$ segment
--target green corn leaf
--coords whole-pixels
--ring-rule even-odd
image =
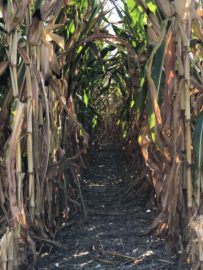
[[[130,108],[132,109],[135,103],[135,101],[133,99],[130,104]]]
[[[163,69],[164,57],[166,45],[166,40],[164,40],[158,50],[156,54],[155,53],[154,62],[152,73],[152,77],[154,81],[157,90],[159,105],[160,105],[162,98],[162,94],[160,86],[161,84],[161,80],[163,76]]]
[[[143,112],[144,106],[146,100],[147,94],[147,89],[146,87],[142,87],[144,88],[140,88],[137,92],[136,97],[135,108],[136,112],[136,116],[137,126],[138,124],[140,119],[140,115],[141,116]]]
[[[114,6],[116,10],[116,11],[121,19],[123,19],[124,15],[121,11],[119,7],[113,2]]]
[[[143,68],[141,72],[140,87],[137,92],[136,95],[135,107],[136,113],[136,117],[137,125],[138,125],[140,118],[141,114],[142,115],[144,107],[144,105],[146,101],[148,88],[147,81],[145,80],[146,74],[146,72],[144,68]]]
[[[196,192],[195,196],[196,202],[199,207],[200,203],[201,195],[201,190],[203,190],[203,186],[202,179],[201,175],[202,175],[203,154],[203,113],[202,111],[196,121],[194,128],[193,142],[193,146],[195,159],[194,181],[195,190]]]
[[[193,142],[194,151],[195,159],[195,167],[197,171],[201,170],[203,162],[203,113],[202,111],[196,121],[194,129]]]
[[[116,48],[115,47],[111,45],[111,46],[106,47],[103,49],[102,49],[100,53],[102,58],[103,58],[110,52],[114,51]]]
[[[165,37],[162,42],[158,44],[157,48],[155,47],[152,52],[149,61],[150,65],[147,65],[147,71],[148,79],[150,83],[150,87],[152,91],[150,91],[149,103],[148,110],[148,122],[152,133],[151,133],[153,140],[156,139],[154,135],[156,122],[154,122],[154,118],[153,115],[155,114],[158,122],[159,121],[161,120],[161,116],[160,109],[157,110],[157,106],[160,108],[161,97],[163,93],[162,94],[160,86],[161,84],[161,80],[163,77],[163,65],[165,52],[166,44]],[[166,23],[167,33],[169,33],[170,27],[170,25],[168,28]],[[150,71],[149,66],[151,69],[151,80],[150,77]],[[152,109],[153,107],[153,111],[152,113]]]
[[[35,9],[40,9],[41,8],[42,0],[36,0],[35,3]]]
[[[125,33],[127,32],[125,31],[124,30],[120,28],[115,25],[112,25],[112,27],[115,33],[119,36],[125,39],[129,39],[130,38],[129,34]]]
[[[84,95],[83,99],[86,106],[87,108],[88,104],[88,96],[86,92],[87,91],[84,91]]]
[[[151,98],[148,94],[148,104],[147,109],[148,123],[150,130],[152,139],[154,143],[156,142],[155,133],[155,126],[156,124],[155,115],[152,104]]]
[[[69,28],[70,33],[73,34],[75,31],[75,25],[73,20],[72,20],[70,25]]]
[[[97,15],[99,11],[100,7],[96,5],[93,9],[90,16],[89,17],[87,22],[86,23],[84,28],[79,35],[78,40],[80,40],[90,32],[97,22],[99,22],[99,19],[100,21],[103,15],[101,14],[100,13],[97,17]]]
[[[157,8],[157,7],[154,3],[154,1],[150,1],[148,4],[148,8],[154,13],[156,12]]]

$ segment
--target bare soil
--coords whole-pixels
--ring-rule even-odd
[[[149,235],[147,232],[152,220],[158,215],[158,211],[154,206],[148,207],[147,194],[137,194],[133,200],[125,200],[126,189],[130,192],[128,184],[133,177],[134,170],[129,168],[129,163],[123,152],[111,144],[102,144],[99,149],[92,152],[91,166],[85,174],[81,182],[83,195],[86,207],[88,210],[88,222],[84,222],[83,214],[79,213],[70,223],[70,225],[59,232],[56,236],[55,240],[69,247],[67,250],[61,247],[47,248],[42,253],[35,269],[42,270],[64,269],[71,270],[112,270],[126,270],[130,269],[143,270],[174,270],[178,269],[178,261],[176,255],[168,257],[165,247],[164,241],[156,236]]]

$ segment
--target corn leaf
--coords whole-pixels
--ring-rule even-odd
[[[193,143],[195,158],[195,167],[197,171],[201,170],[203,162],[203,113],[202,111],[196,121],[194,129]]]
[[[163,40],[163,41],[156,54],[155,53],[154,62],[152,73],[152,77],[156,87],[158,94],[158,102],[160,106],[160,102],[161,98],[159,97],[161,93],[160,94],[161,90],[160,87],[161,83],[161,79],[163,75],[163,69],[164,57],[166,45],[166,40]]]
[[[6,70],[9,64],[9,61],[5,61],[5,62],[0,63],[0,75],[2,75]]]
[[[203,191],[202,174],[203,154],[203,113],[202,111],[196,121],[195,125],[195,129],[193,137],[193,144],[195,160],[194,183],[195,191],[195,199],[198,206],[200,205],[201,191],[202,189]]]

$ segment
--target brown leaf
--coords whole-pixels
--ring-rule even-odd
[[[175,74],[175,65],[176,61],[175,48],[174,39],[171,31],[169,35],[167,42],[165,58],[165,64],[164,64],[166,76],[165,85],[165,89],[163,99],[163,108],[164,106],[163,114],[165,119],[164,120],[164,129],[166,134],[170,135],[170,126],[172,114],[171,115],[172,109],[172,97],[174,84]]]
[[[174,3],[175,10],[181,20],[186,20],[188,18],[190,9],[191,1],[192,0],[175,0]]]
[[[60,47],[61,47],[63,50],[65,46],[64,39],[64,38],[58,35],[51,32],[47,32],[46,35],[46,39],[48,42],[53,41]]]
[[[29,65],[30,64],[30,60],[29,56],[25,50],[24,51],[24,47],[23,49],[20,45],[17,45],[17,48],[21,56],[26,64]]]
[[[58,62],[57,57],[52,44],[50,44],[51,46],[50,45],[49,55],[49,59],[51,71],[58,76],[59,79],[61,72],[60,66]]]
[[[29,44],[34,45],[39,45],[41,40],[42,34],[44,28],[43,27],[43,22],[38,19],[39,18],[34,17],[32,23],[32,25],[30,27],[28,37]]]
[[[0,64],[0,75],[2,75],[6,70],[10,62],[9,61],[5,61],[1,63]]]
[[[18,141],[19,141],[23,123],[24,116],[25,104],[17,100],[17,104],[14,116],[12,131],[11,137],[10,138],[8,147],[6,160],[7,178],[9,185],[9,195],[10,207],[13,218],[15,218],[19,221],[20,211],[17,206],[16,182],[16,174],[15,170],[16,156],[16,150]]]
[[[41,70],[45,78],[45,80],[50,77],[51,73],[49,57],[50,57],[50,53],[52,45],[48,43],[45,44],[43,41],[40,47],[41,52],[41,56],[42,55],[44,56],[40,58]]]
[[[41,5],[41,10],[43,19],[46,19],[51,13],[55,19],[56,18],[60,11],[63,7],[64,5],[64,1],[62,0],[55,0],[49,1],[51,0],[45,0],[42,6]]]

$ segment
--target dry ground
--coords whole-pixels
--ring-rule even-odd
[[[175,255],[169,258],[165,250],[164,240],[151,236],[146,233],[153,219],[157,214],[157,209],[153,208],[149,209],[147,205],[146,195],[142,194],[138,194],[136,199],[126,202],[123,195],[126,190],[126,184],[133,175],[133,170],[129,169],[128,162],[125,157],[124,153],[111,144],[104,144],[100,146],[99,150],[94,152],[92,156],[91,167],[85,174],[82,183],[82,189],[85,203],[89,213],[89,218],[88,223],[85,223],[81,213],[72,220],[72,225],[60,231],[56,237],[56,241],[68,246],[67,250],[60,248],[54,248],[48,249],[42,253],[35,269],[42,270],[64,269],[71,270],[108,270],[126,270],[130,269],[143,270],[174,270],[178,269],[177,259]]]

